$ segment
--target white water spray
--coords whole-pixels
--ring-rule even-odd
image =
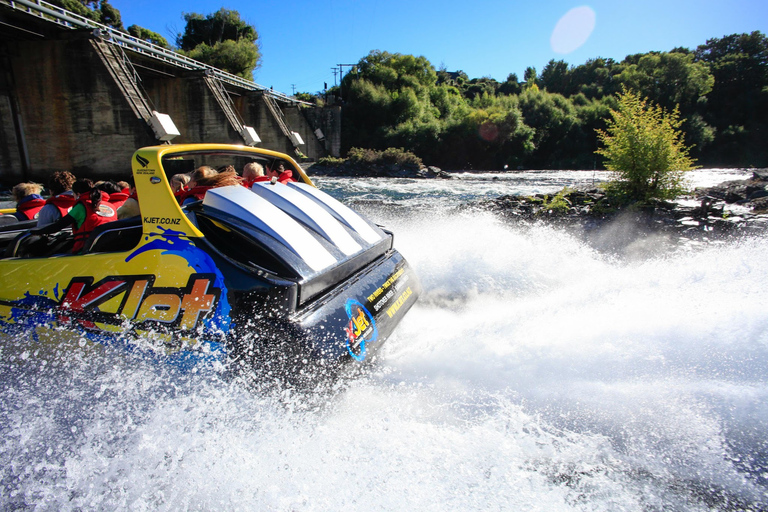
[[[396,234],[396,245],[419,273],[426,291],[369,368],[326,389],[299,392],[277,385],[253,389],[213,368],[186,374],[112,347],[84,349],[74,344],[25,349],[26,339],[3,345],[0,355],[0,508],[75,510],[375,510],[711,510],[762,509],[768,507],[768,314],[768,239],[760,238],[727,245],[676,251],[632,261],[615,259],[554,228],[514,228],[485,215],[457,215],[386,219]]]

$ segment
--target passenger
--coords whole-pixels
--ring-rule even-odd
[[[130,185],[127,181],[122,181],[122,180],[117,182],[117,185],[121,188],[121,192],[126,193],[124,194],[130,195],[130,190],[131,186]]]
[[[175,196],[187,190],[187,186],[191,179],[189,174],[182,173],[180,174],[176,174],[171,177],[170,184]]]
[[[188,204],[198,200],[202,200],[207,190],[211,188],[211,187],[202,183],[205,180],[218,175],[218,172],[210,166],[201,166],[191,173],[189,182],[187,185],[187,190],[183,193],[176,196],[177,199],[181,205]]]
[[[129,193],[124,193],[122,188],[116,183],[112,181],[102,181],[95,186],[100,190],[107,193],[109,197],[108,201],[118,210],[125,202],[129,197]]]
[[[178,198],[183,206],[203,199],[207,191],[212,188],[227,186],[240,185],[241,179],[235,171],[225,171],[227,172],[218,173],[207,177],[193,178],[195,185],[187,192]]]
[[[39,212],[45,204],[45,201],[40,194],[44,186],[36,183],[27,182],[18,184],[12,189],[12,194],[17,204],[16,211],[13,215],[19,221],[23,221],[36,219]]]
[[[48,187],[51,194],[45,205],[40,211],[38,215],[38,227],[42,227],[55,222],[65,216],[76,202],[76,197],[72,190],[72,186],[76,180],[75,176],[71,173],[67,171],[57,171],[51,177],[48,183]]]
[[[119,206],[117,213],[119,220],[132,217],[138,216],[140,215],[140,211],[138,199],[133,177],[129,178],[129,196],[120,208]]]
[[[283,184],[297,181],[292,177],[294,173],[290,170],[286,170],[283,162],[279,160],[273,164],[272,169],[267,169],[266,174],[269,180],[274,181],[273,179],[276,178],[276,181]]]
[[[263,178],[265,175],[263,166],[257,162],[249,162],[244,166],[243,170],[242,179],[243,177],[242,185],[250,189],[252,185],[256,182],[258,178]]]
[[[218,171],[209,166],[203,165],[196,169],[190,173],[190,180],[187,186],[190,189],[194,188],[197,184],[197,182],[203,179],[212,177],[218,174]]]
[[[94,228],[102,224],[117,220],[116,208],[108,202],[109,195],[93,186],[93,182],[87,179],[81,179],[74,183],[72,189],[78,200],[68,214],[56,222],[47,226],[30,230],[32,234],[44,234],[57,232],[69,226],[72,227],[75,242],[72,251],[75,255],[83,248],[88,237]]]

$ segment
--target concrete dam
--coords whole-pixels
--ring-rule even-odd
[[[10,185],[27,180],[43,182],[52,171],[69,170],[79,177],[116,178],[130,176],[130,157],[136,149],[172,139],[172,143],[216,143],[255,144],[294,156],[298,160],[313,160],[326,155],[338,156],[340,149],[340,107],[316,107],[102,25],[38,0],[0,1],[0,183]],[[162,122],[170,118],[179,135],[169,134]]]

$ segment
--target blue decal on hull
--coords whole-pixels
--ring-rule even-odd
[[[212,274],[216,277],[212,285],[221,290],[221,297],[213,314],[203,320],[204,329],[209,331],[228,332],[230,328],[230,316],[231,308],[227,299],[227,289],[225,285],[223,276],[210,255],[196,246],[181,232],[158,227],[163,233],[153,233],[148,236],[156,238],[137,249],[128,256],[125,261],[127,262],[139,255],[152,250],[160,250],[164,254],[176,255],[187,261],[188,266],[194,269],[197,273]]]
[[[378,339],[378,330],[374,318],[364,305],[354,299],[348,299],[345,304],[345,310],[348,317],[349,321],[345,329],[347,336],[347,349],[352,358],[358,361],[362,361],[365,359],[367,352],[366,344],[374,342]]]

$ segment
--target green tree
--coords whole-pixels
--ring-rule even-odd
[[[679,52],[652,52],[637,56],[632,56],[622,63],[622,70],[616,77],[617,81],[628,88],[637,92],[651,101],[670,111],[676,106],[685,122],[686,136],[689,142],[701,149],[711,142],[713,135],[711,127],[705,122],[701,114],[706,107],[706,95],[712,90],[714,79],[707,65],[701,62],[696,62],[692,53],[684,53]]]
[[[711,90],[714,84],[714,79],[709,70],[708,66],[699,62],[695,62],[693,54],[686,54],[678,52],[650,52],[639,57],[634,64],[631,59],[623,64],[623,68],[617,78],[619,82],[629,89],[634,90],[670,111],[676,104],[684,115],[695,112],[697,107]]]
[[[177,35],[176,43],[180,52],[192,58],[253,81],[253,71],[260,66],[261,55],[258,44],[258,34],[255,28],[241,19],[237,11],[222,8],[216,12],[205,16],[195,13],[184,13],[184,18],[186,22],[185,33]]]
[[[597,130],[606,129],[606,122],[610,117],[610,108],[616,108],[617,104],[615,95],[602,98],[587,98],[585,94],[580,93],[570,98],[575,108],[577,121],[568,138],[564,143],[568,146],[570,151],[564,161],[560,162],[561,166],[566,165],[571,168],[586,169],[597,169],[598,157],[594,152],[598,146]]]
[[[428,145],[442,128],[440,119],[444,112],[447,114],[456,110],[456,89],[444,84],[437,87],[438,74],[426,58],[375,50],[358,62],[342,81],[342,89],[345,101],[344,112],[343,138],[345,146],[384,149],[389,146],[403,146],[413,151],[415,145]],[[443,94],[435,93],[435,88],[446,88]]]
[[[253,44],[246,40],[242,39],[237,41],[231,40],[227,40],[217,43],[213,46],[209,46],[205,43],[201,43],[192,50],[185,54],[191,58],[200,61],[246,79],[253,81],[253,72],[256,68],[258,64],[258,54]]]
[[[437,85],[441,85],[443,84],[455,87],[462,92],[465,87],[465,84],[470,80],[467,74],[461,70],[454,72],[449,72],[444,67],[437,71]]]
[[[524,81],[528,88],[536,86],[538,87],[537,82],[537,73],[535,67],[530,66],[525,69],[524,74]]]
[[[628,89],[618,96],[618,109],[612,111],[605,130],[597,130],[598,138],[603,145],[596,153],[605,157],[605,167],[616,175],[608,187],[619,193],[630,201],[647,201],[655,199],[672,199],[684,191],[684,173],[695,168],[693,159],[689,158],[689,148],[683,144],[683,134],[679,129],[682,123],[677,108],[669,112]]]
[[[749,34],[734,34],[720,38],[708,39],[705,45],[701,45],[694,51],[697,61],[708,65],[714,78],[714,87],[708,98],[708,104],[703,118],[717,130],[716,140],[706,151],[706,158],[715,165],[768,166],[768,147],[765,143],[765,134],[768,130],[768,38],[758,30]]]
[[[528,163],[538,168],[559,168],[570,162],[573,158],[572,136],[579,122],[574,105],[571,101],[559,94],[554,94],[531,86],[519,95],[520,109],[526,124],[532,128],[535,134],[533,140],[536,151]]]
[[[516,73],[510,73],[505,81],[499,86],[498,93],[506,95],[514,95],[519,94],[522,90],[522,86],[519,81]]]
[[[170,48],[166,39],[157,33],[134,24],[128,27],[128,33],[132,36],[138,39],[149,42],[158,46],[168,49]]]
[[[567,96],[573,94],[571,83],[571,73],[568,64],[563,60],[556,61],[552,58],[543,69],[539,78],[540,85],[549,92],[554,93],[558,93]]]
[[[483,94],[495,95],[501,85],[494,79],[489,77],[484,77],[482,78],[470,80],[464,92],[465,97],[470,100]]]
[[[94,21],[120,30],[124,30],[121,19],[120,11],[114,7],[106,0],[49,0],[52,4]]]
[[[600,98],[614,95],[617,91],[618,83],[614,77],[617,72],[617,63],[612,59],[597,58],[588,60],[585,64],[574,67],[570,72],[570,80],[574,90],[578,93],[582,93],[588,98]]]
[[[106,0],[101,0],[99,7],[99,10],[101,21],[104,24],[120,30],[125,30],[122,23],[120,11],[114,7]]]
[[[534,148],[533,141],[534,131],[524,122],[517,97],[504,95],[498,96],[484,94],[475,98],[461,116],[448,123],[440,139],[441,143],[432,157],[432,161],[440,165],[463,168],[501,169],[506,164],[514,168],[522,164]]]

